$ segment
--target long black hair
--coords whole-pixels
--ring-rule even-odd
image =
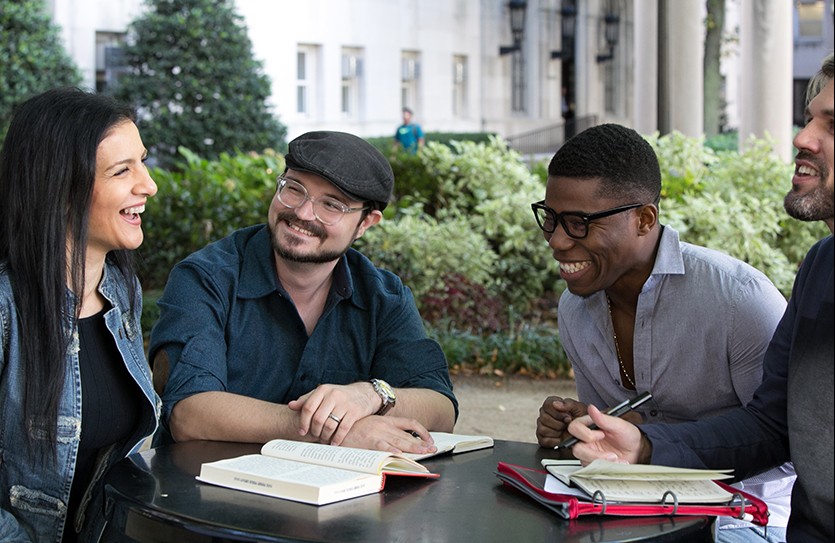
[[[135,110],[108,97],[68,87],[50,90],[29,99],[16,108],[0,154],[0,261],[7,266],[21,331],[20,354],[24,383],[23,416],[30,452],[36,450],[35,443],[43,439],[52,445],[50,456],[54,458],[57,440],[58,407],[65,380],[67,350],[77,323],[84,287],[88,218],[95,177],[97,148],[112,127],[127,121],[136,121]],[[136,294],[131,253],[120,250],[108,255],[128,280],[131,302]],[[67,296],[67,285],[74,296]]]

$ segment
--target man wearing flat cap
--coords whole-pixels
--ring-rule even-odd
[[[155,382],[161,390],[163,432],[157,442],[201,439],[259,443],[278,438],[314,441],[354,447],[421,453],[435,451],[428,431],[452,431],[457,415],[457,402],[453,394],[446,360],[438,344],[427,337],[411,293],[396,275],[377,268],[350,245],[380,220],[393,190],[393,173],[385,157],[363,139],[346,133],[322,131],[305,133],[289,143],[285,171],[278,179],[266,223],[244,228],[192,254],[174,267],[159,303],[161,315],[152,332],[149,357],[154,363]]]

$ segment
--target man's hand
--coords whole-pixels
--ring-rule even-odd
[[[549,396],[540,408],[536,426],[536,434],[538,442],[541,447],[553,448],[560,442],[569,437],[568,426],[573,420],[587,414],[587,405],[570,398],[562,398],[555,396]]]
[[[436,447],[427,429],[414,419],[389,416],[368,416],[354,423],[351,429],[341,443],[342,446],[385,451],[395,453],[401,452],[423,454],[436,452]]]
[[[649,441],[644,438],[638,427],[621,418],[607,415],[592,405],[588,407],[588,415],[571,422],[567,430],[581,441],[572,447],[572,452],[584,465],[600,458],[615,462],[637,463],[648,461],[649,456],[645,454]],[[593,422],[599,428],[593,429],[587,427]]]
[[[299,435],[304,436],[309,434],[320,442],[340,445],[356,422],[375,413],[380,407],[381,400],[369,382],[359,382],[348,385],[321,385],[312,391],[288,403],[288,408],[299,412]]]

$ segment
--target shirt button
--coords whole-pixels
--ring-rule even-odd
[[[305,375],[304,373],[300,375],[300,381],[306,381],[307,379],[306,373]]]
[[[657,410],[651,410],[649,414],[654,417],[658,415],[658,414]]]

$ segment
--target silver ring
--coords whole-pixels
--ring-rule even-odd
[[[328,418],[329,418],[337,423],[337,425],[341,423],[341,419],[337,416],[332,413],[331,412],[328,416]]]

